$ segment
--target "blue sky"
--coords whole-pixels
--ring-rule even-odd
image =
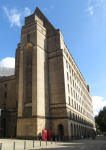
[[[0,2],[0,44],[1,42],[0,49],[0,67],[14,67],[15,49],[17,48],[17,44],[20,42],[21,28],[24,24],[24,18],[29,15],[33,13],[38,6],[40,9],[57,30],[59,28],[63,35],[65,43],[73,57],[83,76],[86,82],[86,83],[90,85],[90,90],[93,101],[95,115],[106,103],[106,64],[106,14],[106,0],[49,0],[29,0],[31,1],[20,0],[16,1],[12,0],[4,0]]]

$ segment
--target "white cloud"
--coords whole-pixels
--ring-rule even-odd
[[[7,57],[3,59],[0,61],[0,67],[4,67],[15,68],[15,58]]]
[[[21,19],[22,19],[26,16],[30,15],[30,10],[27,6],[24,10],[24,12],[20,11],[20,12],[15,8],[14,8],[10,10],[8,10],[8,8],[4,6],[3,5],[3,9],[10,23],[10,26],[13,27],[13,25],[17,25],[19,28],[21,25]]]
[[[102,0],[95,0],[96,4],[92,6],[89,6],[91,2],[91,0],[89,0],[88,3],[88,9],[85,10],[90,12],[90,15],[92,15],[94,10],[94,8],[99,7],[97,6],[101,6],[99,5],[104,1]]]
[[[45,8],[41,9],[44,13],[46,11],[48,14],[54,7],[55,6],[51,6],[51,8],[47,9],[49,8]]]
[[[29,16],[31,13],[29,8],[27,7],[25,8],[25,12],[24,16]]]
[[[106,107],[106,99],[105,102],[103,97],[95,96],[93,96],[92,98],[93,108],[94,112],[94,116],[99,114],[98,113],[105,105]]]

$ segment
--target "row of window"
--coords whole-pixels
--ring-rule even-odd
[[[85,92],[87,96],[91,103],[92,103],[91,97],[89,95],[83,86],[82,84],[81,86],[81,83],[77,77],[76,76],[73,70],[72,71],[72,77],[74,74],[74,77],[76,81],[79,85],[81,87],[82,87],[83,92],[84,90],[84,94]],[[66,60],[66,67],[68,70],[68,64]],[[69,64],[69,71],[71,74],[71,68]],[[67,73],[67,77],[68,79],[68,75]],[[91,104],[90,103],[90,105],[91,105]]]
[[[83,123],[87,123],[87,124],[92,126],[92,123],[88,122],[84,119],[76,115],[70,111],[70,118],[72,118],[77,121],[79,121]]]

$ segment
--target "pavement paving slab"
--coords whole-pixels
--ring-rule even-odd
[[[85,139],[75,140],[68,142],[59,142],[55,143],[53,140],[52,145],[50,141],[47,141],[47,145],[46,146],[46,141],[41,141],[41,147],[40,145],[40,141],[34,141],[34,149],[33,146],[33,140],[29,140],[9,139],[0,139],[0,143],[2,143],[2,150],[24,150],[24,143],[26,140],[26,150],[35,150],[39,149],[46,150],[51,150],[55,149],[60,150],[106,150],[106,140],[98,140],[100,139],[95,140],[90,138],[89,139]],[[15,149],[13,149],[14,141],[15,143]]]

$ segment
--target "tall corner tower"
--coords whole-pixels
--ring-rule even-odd
[[[43,19],[44,17],[38,8],[36,8],[35,13],[25,18],[25,24],[22,28],[21,33],[20,54],[19,67],[19,79],[18,100],[18,107],[17,128],[17,136],[20,136],[24,138],[32,138],[41,136],[41,131],[44,129],[49,129],[49,119],[48,121],[49,115],[49,90],[48,85],[49,87],[48,78],[48,63],[47,42],[47,31],[45,27],[44,28],[44,23]],[[39,13],[40,17],[38,15]]]

